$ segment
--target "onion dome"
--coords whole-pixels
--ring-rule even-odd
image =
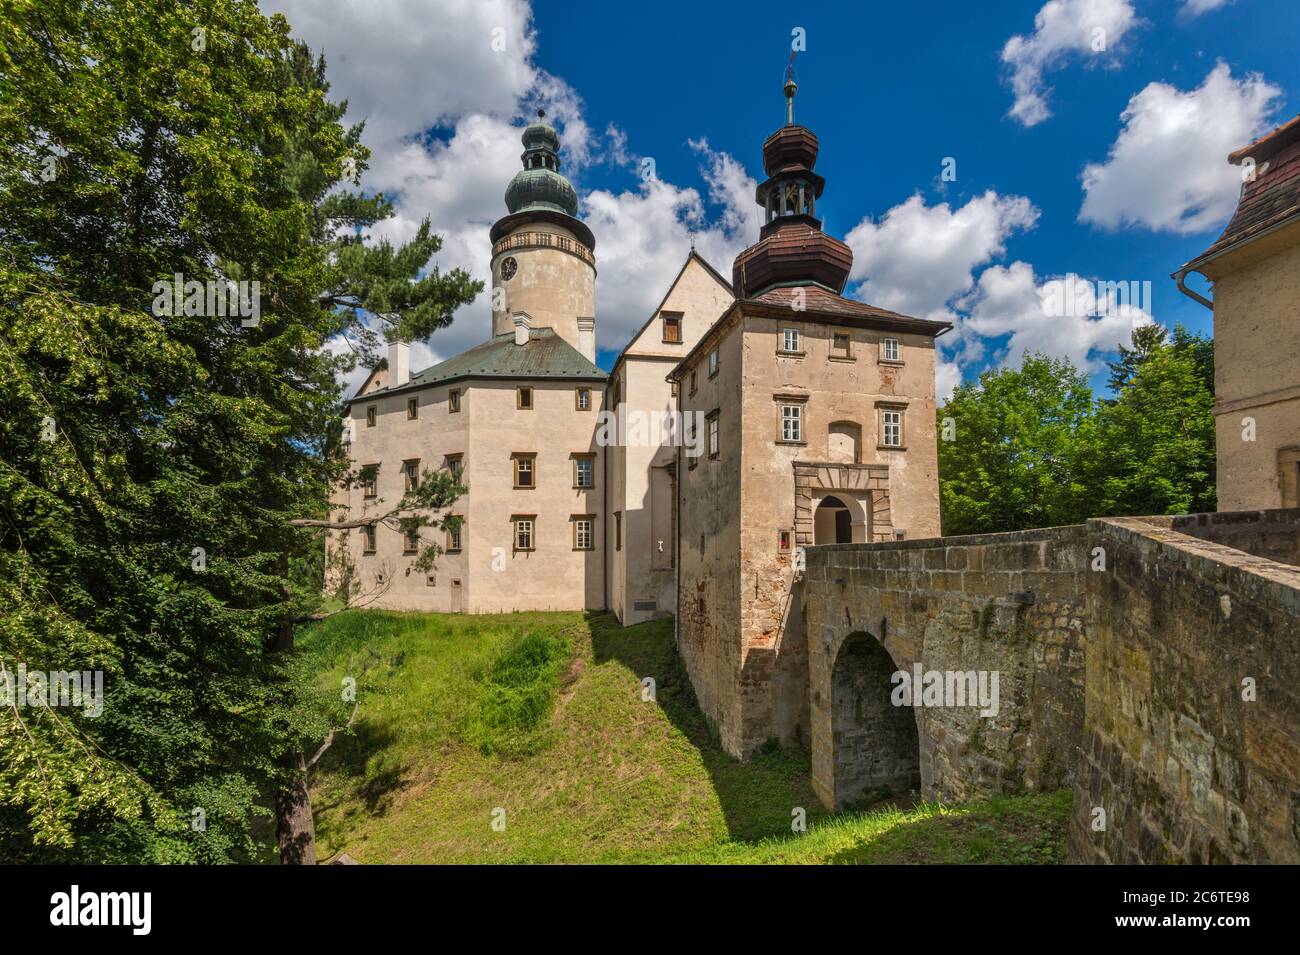
[[[566,178],[559,173],[559,136],[553,128],[544,122],[544,111],[539,110],[538,121],[528,126],[521,137],[525,148],[521,156],[524,168],[510,181],[505,194],[505,201],[510,214],[540,210],[549,210],[576,217],[578,202],[576,191]]]
[[[820,144],[814,132],[793,122],[793,98],[796,86],[788,77],[784,90],[788,101],[787,124],[768,137],[763,145],[764,168],[769,178],[757,186],[756,200],[766,211],[759,242],[740,253],[733,266],[733,285],[739,297],[752,297],[775,285],[815,284],[839,294],[845,286],[852,264],[852,252],[845,243],[824,233],[815,214],[816,202],[824,191],[825,179],[813,171]]]

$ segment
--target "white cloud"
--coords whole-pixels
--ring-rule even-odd
[[[1000,357],[1005,361],[1016,362],[1025,353],[1041,352],[1050,356],[1069,359],[1077,368],[1090,374],[1103,369],[1104,354],[1116,350],[1119,344],[1129,344],[1133,329],[1152,320],[1147,302],[1140,289],[1134,301],[1125,302],[1098,290],[1093,283],[1074,273],[1040,282],[1029,263],[1017,261],[1008,266],[993,266],[983,271],[973,292],[961,304],[969,313],[958,328],[963,336],[1009,337]],[[1057,307],[1067,301],[1069,307]]]
[[[538,72],[532,62],[537,43],[527,0],[297,0],[262,0],[263,11],[285,13],[294,35],[325,54],[334,94],[349,99],[348,122],[367,120],[367,143],[372,146],[453,121],[469,112],[511,117],[519,101],[535,84]]]
[[[1111,230],[1130,224],[1178,234],[1200,233],[1222,222],[1234,209],[1242,181],[1240,169],[1227,163],[1226,156],[1270,127],[1269,116],[1281,91],[1256,73],[1234,80],[1227,64],[1217,63],[1200,87],[1185,93],[1165,83],[1153,82],[1131,98],[1121,117],[1123,125],[1104,162],[1088,164],[1081,175],[1085,196],[1078,219]]]
[[[1127,0],[1049,0],[1036,15],[1032,34],[1012,36],[1003,47],[1001,58],[1011,69],[1011,83],[1016,100],[1008,114],[1026,126],[1034,126],[1050,117],[1044,75],[1072,55],[1094,58],[1114,49],[1137,21],[1132,4]]]
[[[1216,10],[1229,5],[1234,0],[1183,0],[1180,15],[1187,18],[1193,18],[1202,14]]]
[[[951,321],[955,317],[947,305],[954,297],[969,290],[974,282],[973,269],[1005,253],[1005,242],[1012,233],[1033,228],[1040,213],[1026,197],[1002,196],[990,190],[954,210],[947,202],[928,207],[918,194],[889,210],[878,224],[866,218],[845,236],[855,258],[850,280],[861,283],[853,295],[878,306],[917,317]]]

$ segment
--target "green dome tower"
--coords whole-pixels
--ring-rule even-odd
[[[492,226],[493,335],[512,333],[520,316],[531,328],[549,327],[594,362],[595,261],[593,232],[577,217],[578,195],[570,182],[560,173],[560,141],[556,130],[546,123],[544,111],[539,111],[537,120],[523,130],[522,170],[515,175],[504,192],[508,214]]]

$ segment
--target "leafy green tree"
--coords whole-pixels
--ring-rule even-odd
[[[1142,361],[1134,366],[1117,397],[1099,406],[1094,432],[1095,451],[1079,468],[1091,473],[1092,514],[1159,514],[1213,511],[1216,507],[1215,473],[1216,469],[1212,341],[1189,333],[1181,326],[1175,329],[1171,340],[1151,347]]]
[[[371,343],[367,312],[379,315],[387,336],[420,336],[440,327],[480,288],[461,273],[418,275],[439,242],[426,226],[404,247],[363,244],[355,233],[391,213],[385,201],[333,191],[365,168],[359,128],[341,127],[342,104],[329,104],[323,71],[291,37],[283,17],[264,18],[248,0],[143,0],[130,4],[6,0],[0,21],[0,263],[0,667],[15,670],[104,670],[103,714],[13,704],[0,709],[0,843],[7,857],[93,861],[224,861],[255,858],[263,851],[254,822],[275,808],[282,861],[314,861],[303,752],[345,717],[342,701],[317,695],[293,664],[292,628],[319,610],[319,595],[293,584],[289,565],[321,546],[319,528],[331,489],[351,477],[339,449],[339,377],[352,358],[332,357],[323,344],[340,333]],[[447,475],[429,475],[409,505],[429,509],[402,518],[433,525],[457,489]],[[156,285],[178,275],[218,294],[178,299]],[[213,309],[228,282],[250,282],[242,302],[257,308]]]
[[[1075,502],[1083,490],[1074,471],[1079,431],[1092,413],[1093,397],[1086,378],[1067,361],[1026,354],[1019,368],[1006,367],[984,371],[977,382],[960,385],[939,412],[940,419],[953,419],[953,439],[939,441],[939,466],[943,533],[962,534],[1016,530],[1071,522],[1076,517]]]

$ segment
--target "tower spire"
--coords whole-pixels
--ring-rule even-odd
[[[785,73],[785,80],[783,89],[787,102],[786,125],[794,125],[793,110],[793,102],[797,89],[797,79],[794,67],[794,62],[796,51],[792,50],[790,55]]]

